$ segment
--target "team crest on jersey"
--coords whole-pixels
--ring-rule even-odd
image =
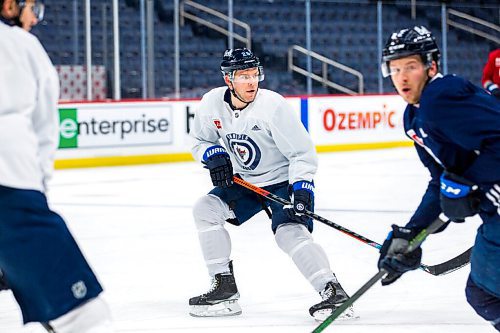
[[[227,138],[229,148],[236,157],[237,162],[243,169],[248,170],[254,170],[258,165],[261,159],[261,151],[257,144],[249,137],[247,135],[231,133],[226,135],[226,140]]]
[[[221,121],[218,119],[214,119],[213,121],[215,126],[216,126],[217,129],[222,129]]]

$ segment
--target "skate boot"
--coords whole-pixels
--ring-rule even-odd
[[[324,321],[337,308],[343,303],[349,299],[349,297],[338,282],[329,281],[326,285],[324,290],[320,292],[323,301],[319,303],[312,306],[309,310],[310,315],[318,321]],[[349,319],[354,317],[353,307],[351,306],[343,312],[343,314],[337,319]]]
[[[241,308],[237,301],[240,296],[235,281],[232,268],[232,262],[229,263],[230,272],[216,274],[212,279],[212,284],[210,289],[207,293],[194,297],[189,300],[190,310],[190,315],[197,317],[214,317],[238,315],[242,313]]]

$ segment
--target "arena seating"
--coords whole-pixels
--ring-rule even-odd
[[[364,76],[366,93],[378,93],[379,55],[377,50],[376,1],[365,0],[361,1],[311,1],[312,50],[362,72]],[[252,29],[252,47],[261,59],[265,67],[266,80],[261,85],[287,95],[306,94],[306,81],[304,77],[287,71],[287,52],[289,47],[296,44],[305,47],[305,14],[304,1],[284,0],[234,0],[234,17],[249,24]],[[181,97],[199,97],[209,89],[223,84],[218,68],[221,56],[227,45],[226,37],[194,22],[187,21],[180,31],[181,59]],[[34,33],[41,39],[55,65],[85,65],[84,1],[52,0],[46,4],[46,22],[34,29]],[[123,98],[136,98],[142,96],[141,85],[140,24],[138,0],[120,0],[121,81]],[[155,97],[172,97],[174,92],[174,55],[173,0],[155,0],[154,42],[155,66]],[[454,28],[448,28],[448,72],[463,76],[478,84],[489,49],[493,46],[485,40]],[[92,1],[92,59],[94,65],[106,66],[108,80],[108,98],[113,90],[113,45],[111,1]],[[423,24],[435,32],[439,45],[441,45],[441,16],[439,2],[434,6],[417,6],[417,20],[411,20],[409,1],[396,1],[393,5],[383,5],[383,32],[384,38],[392,31],[406,25]],[[471,0],[468,7],[456,8],[495,23],[491,8],[481,8],[482,1]],[[329,76],[354,90],[357,82],[352,76],[331,69]],[[227,0],[198,0],[197,2],[227,14]],[[339,92],[314,83],[313,93],[322,94]],[[313,72],[320,74],[320,63],[313,60]],[[301,66],[305,67],[306,57],[298,57],[294,60]],[[392,92],[391,83],[384,80],[384,92]],[[197,11],[200,16],[216,22],[213,18]],[[72,12],[76,5],[76,15]]]

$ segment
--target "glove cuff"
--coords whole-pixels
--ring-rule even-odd
[[[314,195],[314,184],[313,182],[305,181],[298,181],[293,184],[292,188],[294,192],[298,190],[305,190],[311,194],[313,197]]]
[[[491,93],[493,90],[498,89],[498,85],[494,83],[491,83],[487,84],[485,88]]]
[[[398,226],[394,224],[392,226],[392,237],[395,238],[399,238],[407,240],[411,240],[417,235],[419,231],[416,229]],[[389,239],[391,235],[389,235],[388,239]]]
[[[206,149],[206,150],[203,155],[202,159],[203,161],[207,161],[208,159],[218,155],[228,155],[228,154],[224,147],[223,147],[219,145],[215,145]]]
[[[456,199],[466,197],[471,192],[479,188],[475,184],[452,173],[444,172],[440,178],[441,185],[440,190],[441,194],[446,197],[452,199]]]

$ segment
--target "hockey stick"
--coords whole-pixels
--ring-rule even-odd
[[[311,333],[320,333],[327,327],[337,318],[358,299],[365,293],[378,281],[389,272],[382,267],[377,274],[376,274],[357,291],[345,302],[340,306],[318,326]],[[410,241],[405,253],[413,252],[425,239],[429,235],[436,231],[446,223],[449,221],[442,213],[441,216],[433,222],[427,228],[422,230],[417,236]]]
[[[420,268],[431,274],[436,276],[448,274],[465,266],[469,263],[471,255],[472,247],[467,250],[459,255],[440,264],[432,265],[426,265],[422,264]]]
[[[449,273],[462,267],[468,264],[470,257],[471,248],[465,252],[445,262],[436,265],[428,266],[430,265],[421,264],[421,269],[430,274],[435,275],[441,275]],[[306,211],[305,215],[329,226],[343,233],[375,248],[380,249],[381,245],[376,242],[354,232],[346,228],[318,215],[310,211]],[[248,182],[238,177],[233,176],[233,181],[239,185],[244,187],[264,197],[265,198],[283,205],[290,205],[292,203],[270,192]]]

